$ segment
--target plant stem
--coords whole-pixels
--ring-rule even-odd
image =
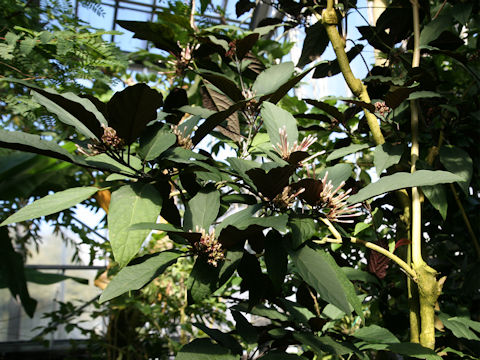
[[[417,288],[410,278],[407,278],[407,293],[409,309],[410,335],[410,342],[415,343],[420,343],[420,313],[418,292]],[[411,244],[409,244],[407,250],[407,262],[411,267]]]
[[[349,61],[345,51],[345,43],[337,30],[338,18],[335,10],[333,6],[333,0],[328,0],[326,9],[324,9],[321,16],[318,13],[314,13],[319,21],[321,20],[325,27],[327,34],[334,49],[340,69],[346,82],[353,94],[361,100],[367,103],[371,103],[367,90],[363,83],[355,77],[351,69]],[[365,116],[374,140],[377,145],[382,145],[385,141],[376,117],[368,109],[364,108]]]
[[[422,245],[421,230],[421,200],[419,188],[414,187],[412,190],[412,205],[411,252],[412,266],[418,276],[417,282],[419,302],[420,326],[420,332],[419,339],[422,346],[429,348],[434,349],[435,345],[435,329],[434,325],[435,317],[435,305],[440,294],[445,277],[439,280],[436,279],[437,272],[426,264],[423,260],[421,250]],[[411,172],[416,172],[416,162],[419,156],[419,129],[418,106],[416,101],[411,101],[411,132],[412,136],[411,159]],[[419,45],[420,33],[419,8],[418,0],[410,0],[412,5],[414,42],[412,66],[414,68],[420,66],[420,49]]]
[[[420,192],[417,187],[412,187],[412,214],[411,227],[412,259],[413,266],[419,266],[424,263],[422,258],[421,251],[421,205]],[[413,100],[410,105],[411,107],[411,132],[412,136],[411,157],[411,171],[412,173],[416,171],[416,162],[419,156],[418,127],[418,110],[416,102]]]
[[[362,245],[372,250],[376,251],[392,260],[402,268],[408,276],[409,275],[415,282],[417,276],[414,270],[403,260],[386,249],[374,243],[362,240],[355,237],[351,237],[347,239],[353,243]],[[335,239],[325,238],[313,242],[321,244],[326,242],[333,243],[344,243],[341,235],[335,228],[331,222],[328,219],[322,218],[320,219],[325,223]]]

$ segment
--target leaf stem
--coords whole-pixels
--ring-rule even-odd
[[[386,249],[374,243],[362,240],[355,237],[351,237],[347,239],[354,244],[360,244],[385,256],[392,260],[404,270],[406,274],[416,281],[417,275],[415,271],[404,261],[399,257],[392,253]],[[344,243],[341,234],[335,228],[331,222],[328,219],[322,218],[321,219],[327,226],[329,230],[335,238],[333,239],[327,237],[320,240],[314,240],[314,242],[320,244],[329,242],[330,243]]]

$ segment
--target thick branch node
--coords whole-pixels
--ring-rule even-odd
[[[324,9],[322,12],[322,23],[328,25],[337,25],[338,23],[338,18],[335,10],[333,9]]]

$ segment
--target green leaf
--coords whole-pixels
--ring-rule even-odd
[[[45,141],[38,135],[37,135],[14,131],[6,131],[0,128],[0,147],[3,148],[18,150],[43,155],[81,165],[86,165],[83,159],[70,153],[64,148],[51,141]]]
[[[259,168],[261,164],[257,162],[254,161],[231,157],[226,159],[236,173],[239,174],[243,181],[251,186],[255,189],[256,189],[256,187],[250,178],[246,173],[247,171],[252,169],[255,168]]]
[[[197,303],[206,298],[216,290],[219,277],[219,267],[213,266],[207,262],[205,258],[198,256],[187,280],[188,298],[188,304]]]
[[[299,341],[303,344],[309,346],[315,353],[319,355],[329,354],[340,356],[351,353],[355,352],[355,348],[351,345],[347,343],[340,343],[327,336],[319,337],[309,333],[296,332],[292,333],[294,338]]]
[[[397,343],[388,345],[388,350],[398,354],[410,356],[417,358],[429,360],[441,360],[442,358],[436,354],[434,350],[424,347],[417,343]]]
[[[175,358],[175,360],[238,360],[238,356],[231,354],[228,349],[218,344],[213,343],[210,339],[204,338],[199,338],[201,339],[196,339],[189,343],[183,346]]]
[[[172,149],[168,149],[162,157],[163,158],[171,161],[180,163],[185,164],[192,164],[192,159],[197,160],[205,160],[208,158],[205,156],[197,153],[190,150],[179,147],[175,147]]]
[[[344,157],[344,156],[352,154],[370,147],[370,145],[366,144],[352,144],[348,146],[343,148],[338,149],[334,151],[327,157],[326,161],[330,161],[338,159]]]
[[[360,339],[367,342],[376,344],[377,343],[385,344],[388,343],[400,343],[397,337],[388,330],[384,328],[377,325],[372,325],[364,327],[357,330],[353,335],[353,337]]]
[[[350,281],[359,281],[367,283],[373,283],[379,285],[380,285],[379,279],[368,272],[350,267],[342,267],[341,269]]]
[[[170,265],[174,264],[183,253],[172,250],[167,250],[153,255],[145,256],[137,260],[135,264],[124,267],[117,275],[115,275],[101,295],[99,302],[102,303],[121,295],[127,291],[138,290],[163,273]]]
[[[252,87],[252,90],[256,96],[268,94],[275,92],[278,89],[285,83],[288,81],[293,74],[294,70],[294,66],[293,62],[285,62],[278,65],[274,65],[260,73],[257,77]]]
[[[282,85],[273,93],[268,95],[264,95],[264,96],[260,98],[260,103],[268,99],[272,103],[276,104],[279,101],[293,88],[308,74],[314,69],[310,68],[295,76],[286,82]]]
[[[445,15],[444,16],[440,16],[435,19],[431,21],[426,25],[424,27],[420,35],[420,46],[427,45],[432,41],[438,38],[442,32],[450,28],[452,24],[452,17]]]
[[[473,3],[466,2],[464,3],[456,3],[451,11],[452,11],[453,16],[457,21],[463,25],[467,25],[467,23],[471,14],[473,6]]]
[[[244,97],[241,90],[237,87],[236,83],[231,80],[224,75],[203,71],[200,75],[205,79],[216,87],[222,92],[235,102],[239,101],[244,99]]]
[[[312,312],[303,306],[295,302],[284,299],[280,299],[281,306],[291,315],[291,320],[297,322],[302,323],[308,326],[308,321],[312,318],[317,317]]]
[[[327,254],[323,251],[316,251],[306,246],[290,254],[297,271],[304,281],[315,289],[319,294],[322,299],[336,306],[347,314],[351,314],[350,306],[341,280],[337,276],[337,272],[331,267],[331,262],[327,260]]]
[[[3,176],[10,170],[15,168],[23,164],[29,163],[27,162],[37,155],[28,153],[13,151],[15,152],[9,152],[6,154],[0,156],[0,173],[2,176],[0,179],[3,180]]]
[[[230,308],[233,310],[249,313],[253,315],[264,317],[273,320],[284,321],[288,321],[288,317],[286,314],[282,313],[277,310],[273,308],[269,308],[263,305],[257,305],[251,308],[249,306],[247,303],[240,303]]]
[[[129,230],[154,230],[168,232],[182,232],[183,234],[184,230],[182,229],[176,228],[176,227],[170,224],[156,223],[147,222],[143,223],[136,223],[129,227]]]
[[[220,265],[219,263],[219,268],[218,283],[216,284],[216,288],[221,290],[221,287],[231,278],[239,264],[243,256],[243,248],[232,249],[227,251],[225,259]]]
[[[310,218],[297,218],[293,217],[295,218],[290,218],[288,225],[289,225],[291,229],[292,239],[292,245],[294,249],[300,247],[304,242],[308,240],[315,235],[316,231],[316,226],[314,220]]]
[[[181,50],[177,42],[178,34],[175,34],[174,27],[165,25],[167,24],[139,21],[128,21],[120,20],[116,23],[125,29],[126,29],[134,33],[134,37],[139,39],[150,40],[158,48],[176,54],[180,54]]]
[[[280,233],[276,231],[269,231],[266,237],[265,244],[265,248],[264,257],[268,275],[272,282],[275,289],[280,292],[282,286],[287,272],[288,259],[288,255],[282,243],[283,239]]]
[[[176,143],[177,137],[173,133],[162,131],[160,128],[158,131],[147,138],[141,142],[141,145],[138,150],[138,154],[146,161],[150,161],[156,158],[166,150],[170,147]]]
[[[229,216],[220,223],[216,228],[216,232],[220,235],[221,230],[229,225],[235,226],[239,223],[243,223],[247,222],[251,218],[262,208],[262,204],[255,204],[248,207]]]
[[[333,167],[328,167],[319,172],[318,178],[323,178],[328,171],[327,182],[331,181],[334,188],[338,187],[343,182],[347,180],[352,174],[352,166],[349,164],[342,163],[334,165]]]
[[[2,226],[14,223],[37,218],[55,213],[69,208],[89,198],[100,189],[96,187],[77,187],[55,193],[44,197],[22,208],[14,214],[9,217],[0,224]]]
[[[329,43],[328,35],[326,32],[324,24],[320,21],[317,21],[314,25],[310,26],[305,30],[306,34],[303,44],[302,51],[300,58],[298,62],[297,67],[301,68],[320,57],[322,55]]]
[[[13,298],[19,298],[25,311],[29,317],[33,317],[37,303],[37,301],[30,296],[26,282],[23,256],[15,251],[8,233],[8,229],[4,227],[0,229],[0,277],[3,277],[4,281],[9,289]]]
[[[333,118],[340,122],[344,121],[345,117],[343,113],[339,111],[336,107],[326,102],[316,100],[312,99],[305,99],[305,102],[321,110],[329,115]]]
[[[406,100],[414,100],[422,98],[430,98],[437,97],[441,97],[443,96],[439,94],[431,91],[415,91],[417,92],[412,92]]]
[[[196,327],[202,331],[219,344],[224,346],[229,349],[233,352],[237,354],[241,355],[243,351],[242,347],[234,337],[228,334],[224,333],[217,329],[213,329],[209,328],[204,324],[200,323],[191,324]]]
[[[162,202],[162,198],[156,189],[150,184],[135,183],[130,185],[124,185],[112,193],[108,217],[109,237],[115,259],[119,263],[121,267],[125,266],[138,252],[143,242],[151,230],[128,230],[134,223],[149,222],[155,222],[160,213]]]
[[[389,143],[385,143],[376,147],[375,146],[374,155],[374,164],[378,176],[386,169],[393,165],[397,165],[400,160],[403,153],[403,145],[393,145]]]
[[[25,268],[25,276],[27,281],[30,282],[43,285],[48,285],[60,282],[66,280],[70,279],[78,283],[88,285],[88,279],[70,276],[54,273],[44,273],[32,268]]]
[[[288,112],[273,104],[265,101],[262,105],[261,114],[265,124],[268,134],[270,138],[271,144],[276,146],[281,143],[280,137],[279,130],[285,127],[288,140],[289,147],[291,147],[294,142],[298,141],[298,132],[296,123],[296,119]]]
[[[200,116],[205,119],[214,114],[216,112],[215,111],[198,106],[192,106],[187,105],[180,107],[178,110],[186,113],[198,116]]]
[[[253,344],[257,343],[258,333],[256,329],[239,311],[232,310],[231,312],[232,316],[235,321],[235,327],[238,334],[247,344]]]
[[[142,169],[142,161],[137,157],[131,154],[129,160],[130,167],[123,164],[114,159],[105,153],[89,156],[85,159],[86,164],[90,166],[95,167],[98,169],[102,169],[102,171],[109,171],[126,174],[127,175],[134,175],[135,173],[134,169],[138,170]],[[127,158],[125,153],[124,160],[127,163]]]
[[[83,122],[90,130],[96,134],[101,135],[103,134],[103,129],[101,130],[98,129],[99,124],[101,125],[108,126],[108,123],[103,112],[99,109],[106,105],[98,99],[92,96],[88,95],[84,95],[84,97],[81,97],[71,92],[66,92],[59,95],[72,102],[68,106],[70,109],[72,106],[79,107],[75,103],[77,103],[83,107],[87,112],[80,108],[78,108],[78,114],[77,118]]]
[[[243,100],[232,105],[227,109],[215,113],[208,117],[203,124],[199,126],[194,135],[192,141],[194,145],[198,144],[205,136],[209,134],[219,125],[225,120],[242,108],[247,102],[247,100]]]
[[[420,170],[413,173],[398,172],[398,173],[388,176],[383,177],[376,182],[368,185],[362,189],[356,194],[351,196],[347,201],[348,203],[352,204],[364,201],[378,195],[388,192],[405,188],[439,184],[444,183],[451,183],[460,180],[458,176],[449,172],[441,171]]]
[[[421,189],[424,194],[430,202],[435,209],[438,210],[444,220],[446,219],[447,214],[448,204],[446,192],[444,186],[439,184],[434,186],[422,186]]]
[[[478,360],[478,357],[469,355],[462,352],[458,350],[452,349],[451,347],[447,347],[447,348],[442,349],[442,353],[452,353],[458,356],[460,357],[458,358],[465,359]]]
[[[233,214],[222,222],[220,229],[224,229],[227,225],[231,225],[239,230],[243,230],[247,229],[250,225],[257,225],[266,228],[272,228],[276,230],[281,232],[286,231],[286,227],[288,219],[288,214],[282,214],[277,216],[257,217],[253,217],[242,219],[237,222],[230,218],[237,214]]]
[[[355,226],[354,233],[353,235],[355,236],[364,230],[370,227],[372,225],[369,223],[365,223],[361,222],[363,223],[357,223]]]
[[[143,83],[138,83],[114,94],[106,106],[109,126],[113,128],[119,137],[124,140],[126,145],[129,145],[139,137],[149,122],[157,118],[157,110],[163,103],[163,96],[156,90]]]
[[[480,340],[480,339],[470,328],[480,332],[480,322],[477,322],[464,317],[452,317],[445,313],[440,313],[439,316],[440,319],[446,328],[452,331],[453,335],[459,338],[464,338],[470,340]]]
[[[321,255],[334,271],[337,279],[340,283],[346,296],[348,302],[353,308],[363,321],[365,321],[361,302],[358,297],[356,293],[355,288],[351,282],[347,277],[344,271],[339,267],[334,259],[327,251],[319,250]]]
[[[313,78],[320,78],[333,76],[341,72],[339,64],[337,59],[323,62],[315,67],[315,72],[314,70]],[[362,52],[364,45],[354,45],[347,53],[347,57],[350,63],[358,55]]]
[[[470,194],[468,190],[472,176],[473,170],[473,163],[471,158],[468,153],[461,149],[457,147],[449,146],[443,146],[440,150],[440,160],[444,167],[450,172],[456,175],[462,179],[456,181],[462,189],[467,195]]]
[[[211,42],[222,47],[225,51],[228,51],[230,47],[229,48],[229,43],[225,40],[216,38],[216,37],[212,35],[208,35],[207,37],[209,38]]]
[[[26,37],[25,39],[21,40],[19,49],[22,54],[22,55],[27,56],[33,49],[37,43],[37,41],[35,38],[31,37]]]
[[[220,207],[220,194],[218,190],[209,190],[203,189],[196,194],[188,203],[185,213],[184,220],[184,230],[196,230],[197,226],[208,231],[209,227],[216,220]]]
[[[66,104],[71,104],[71,102],[66,102],[60,94],[53,93],[49,94],[52,90],[46,91],[33,90],[33,99],[45,107],[48,111],[53,113],[57,116],[60,121],[68,125],[72,126],[80,133],[91,139],[98,139],[98,137],[79,119],[73,114],[68,110],[63,107],[67,107]],[[99,129],[101,124],[98,124]],[[84,108],[83,110],[87,112]]]

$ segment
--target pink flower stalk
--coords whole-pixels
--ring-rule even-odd
[[[328,171],[322,179],[322,190],[319,195],[321,200],[320,206],[324,209],[328,209],[326,216],[329,220],[338,222],[349,223],[353,223],[353,220],[345,219],[362,215],[363,214],[356,209],[361,206],[361,204],[347,205],[346,201],[350,195],[351,189],[341,193],[338,193],[346,183],[343,180],[335,190],[330,180],[327,184]]]
[[[317,141],[317,137],[310,135],[303,138],[299,145],[296,140],[291,147],[289,147],[288,140],[288,136],[286,132],[286,126],[279,129],[280,143],[277,143],[274,147],[275,151],[285,160],[287,160],[293,152],[300,151],[306,152],[311,145]]]
[[[273,203],[281,209],[286,209],[290,207],[295,201],[296,197],[305,191],[305,188],[301,188],[295,192],[290,186],[286,186],[282,191],[281,193],[276,196],[273,200]]]

